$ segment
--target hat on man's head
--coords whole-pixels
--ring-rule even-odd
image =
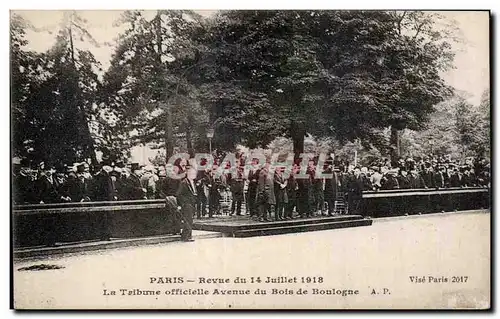
[[[131,171],[133,172],[140,169],[139,163],[132,163],[131,166]]]
[[[399,170],[397,169],[389,169],[391,170],[387,170],[385,173],[386,175],[390,175],[393,176],[398,174]]]
[[[30,161],[26,158],[22,158],[20,161],[20,165],[22,165],[24,167],[29,167],[30,165]]]
[[[20,163],[13,163],[13,167],[15,171],[17,171],[21,170],[22,166]]]
[[[122,173],[122,169],[118,167],[114,167],[110,173],[110,175],[119,177]]]
[[[65,172],[66,170],[63,164],[61,163],[57,163],[54,165],[54,169],[58,172]]]
[[[84,172],[85,168],[85,163],[81,162],[83,163],[79,163],[75,166],[77,167],[77,172],[81,173]]]
[[[100,164],[103,166],[111,166],[112,163],[110,159],[108,158],[103,158]]]
[[[125,167],[125,164],[123,160],[117,160],[115,164],[116,167],[123,168]]]

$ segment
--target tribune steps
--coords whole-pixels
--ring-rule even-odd
[[[368,226],[372,224],[372,220],[363,218],[363,216],[355,215],[345,215],[343,216],[321,217],[269,222],[259,222],[253,221],[247,218],[243,218],[238,220],[219,220],[195,221],[194,225],[194,229],[208,231],[220,232],[227,237],[235,237],[240,238],[245,237],[264,236],[313,231],[353,227]]]

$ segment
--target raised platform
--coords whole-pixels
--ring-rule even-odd
[[[220,217],[212,219],[203,219],[194,221],[193,229],[198,230],[210,231],[223,233],[226,237],[246,237],[274,235],[289,233],[312,231],[352,227],[365,226],[371,225],[373,221],[370,219],[366,219],[359,215],[341,215],[339,216],[322,216],[307,218],[299,218],[291,220],[264,222],[253,220],[248,216],[240,216]]]

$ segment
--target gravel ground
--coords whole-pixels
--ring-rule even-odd
[[[490,303],[490,213],[476,212],[375,220],[373,226],[263,237],[239,238],[208,238],[189,243],[176,242],[142,247],[135,247],[17,262],[14,265],[14,288],[15,308],[50,308],[68,309],[139,308],[169,309],[176,308],[313,308],[317,309],[430,308],[488,308]],[[246,284],[236,282],[238,277],[246,280]],[[266,283],[269,276],[275,283]]]

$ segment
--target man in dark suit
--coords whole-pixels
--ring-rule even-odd
[[[348,180],[348,184],[347,188],[348,190],[349,214],[358,214],[360,213],[362,198],[362,193],[364,189],[364,178],[361,174],[361,171],[359,167],[355,167],[353,173]]]
[[[241,209],[242,203],[244,199],[244,184],[243,167],[239,166],[237,170],[236,176],[231,176],[230,183],[230,187],[232,195],[231,215],[234,215],[236,209],[236,215],[241,215]]]
[[[299,213],[301,218],[310,217],[312,209],[311,204],[310,187],[311,189],[311,177],[310,170],[309,167],[306,171],[308,178],[301,178],[297,179],[298,186],[298,190],[297,195],[298,193],[297,204]],[[305,160],[307,159],[302,159]]]
[[[37,183],[39,194],[38,198],[40,203],[56,203],[64,201],[58,191],[58,185],[54,177],[55,169],[49,165],[47,165],[47,169],[45,170],[43,175],[41,175],[37,181]]]
[[[434,175],[434,184],[435,188],[444,188],[445,186],[445,178],[444,174],[445,170],[444,167],[439,166],[437,170]]]
[[[112,178],[111,173],[113,169],[108,161],[103,161],[101,170],[94,176],[92,183],[92,192],[91,197],[93,201],[117,201],[117,191],[115,183]],[[111,234],[111,214],[107,211],[90,215],[93,222],[96,235],[102,240],[110,240]]]
[[[324,195],[325,199],[328,204],[328,215],[331,216],[336,212],[334,210],[335,206],[335,202],[341,187],[341,182],[340,177],[337,171],[333,169],[333,167],[329,165],[326,172],[328,174],[333,174],[332,178],[326,180],[325,187]]]
[[[299,166],[298,165],[294,165],[293,169],[288,179],[286,188],[288,200],[288,204],[285,211],[285,218],[288,219],[292,219],[293,217],[293,211],[297,206],[297,197],[298,185],[296,177],[295,179],[295,174],[297,174],[299,170]]]
[[[200,219],[201,217],[206,215],[206,211],[208,200],[208,188],[207,186],[209,182],[208,173],[204,170],[200,170],[197,174],[196,182],[197,202],[197,218]]]
[[[462,182],[462,186],[468,187],[472,187],[476,186],[476,177],[473,171],[472,167],[466,166],[464,166],[463,171]]]
[[[103,163],[102,169],[94,176],[92,183],[92,195],[91,197],[93,201],[112,201],[117,200],[117,196],[116,185],[111,177],[111,173],[114,169],[107,163]]]
[[[220,213],[220,200],[221,196],[220,194],[220,190],[223,189],[223,184],[221,176],[219,176],[218,172],[218,165],[214,164],[211,170],[208,175],[208,183],[207,188],[208,186],[209,200],[209,218],[212,218],[215,212],[216,215]]]
[[[259,216],[258,215],[256,201],[257,188],[258,182],[259,170],[257,169],[251,168],[248,174],[248,179],[249,185],[248,183],[247,204],[247,209],[249,212],[250,216],[255,217]],[[252,165],[255,166],[259,163],[259,159],[255,158],[253,159],[252,160]]]
[[[131,174],[126,177],[122,182],[122,187],[124,190],[125,195],[125,199],[130,199],[135,200],[142,199],[146,199],[146,189],[142,187],[140,180],[140,168],[138,163],[131,163]],[[171,194],[166,194],[169,195]]]
[[[408,175],[410,181],[411,189],[420,189],[425,187],[425,183],[423,179],[419,173],[418,174],[417,170],[411,170]]]
[[[181,234],[181,239],[184,241],[194,241],[192,238],[192,232],[193,216],[196,210],[197,196],[195,182],[197,172],[194,168],[190,167],[187,171],[186,177],[182,180],[179,186],[177,193],[177,201],[181,208],[181,212],[184,222]]]
[[[29,169],[29,164],[25,161],[21,161],[21,165],[15,173],[13,180],[13,190],[14,202],[17,204],[23,204],[36,203],[37,201],[36,194],[34,192],[36,188],[34,177],[30,174]]]
[[[70,197],[73,202],[77,202],[90,201],[90,184],[89,180],[85,178],[84,171],[84,164],[82,163],[77,165],[77,170],[76,174],[68,174],[68,188]]]
[[[430,162],[425,162],[424,164],[424,168],[421,174],[422,180],[423,178],[424,183],[423,187],[426,188],[433,188],[435,184],[434,183],[434,174],[433,169]]]
[[[276,204],[275,211],[275,220],[282,220],[286,217],[284,215],[285,213],[286,207],[288,204],[288,196],[286,187],[287,187],[288,180],[284,178],[283,174],[284,168],[282,167],[277,167],[275,171],[274,178],[274,188]]]
[[[401,168],[400,173],[397,178],[398,180],[399,188],[402,189],[408,189],[412,188],[411,181],[410,177],[408,175],[406,170]]]
[[[46,203],[56,203],[64,201],[58,191],[58,186],[54,176],[55,170],[53,166],[48,165],[44,171],[44,175],[42,173],[37,181],[38,190],[39,190],[38,198],[41,204]],[[51,246],[55,245],[59,231],[60,219],[57,214],[50,214],[40,217],[41,228],[44,230],[44,241],[47,246]]]
[[[259,207],[259,221],[271,221],[268,218],[268,212],[271,216],[275,214],[275,209],[276,201],[274,191],[274,173],[271,171],[270,162],[266,162],[265,166],[260,170],[259,175],[257,191],[257,200]]]

